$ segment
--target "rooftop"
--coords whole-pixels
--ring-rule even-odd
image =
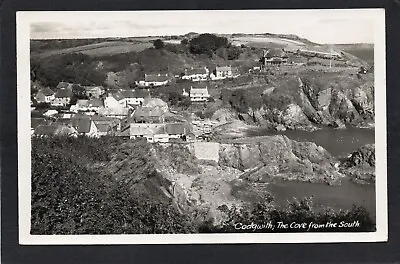
[[[166,74],[145,74],[145,81],[148,82],[164,82],[168,80],[168,75]]]
[[[163,107],[168,107],[167,103],[162,100],[163,99],[157,98],[145,98],[142,105],[144,107],[160,107],[165,108]]]
[[[58,90],[55,95],[56,98],[71,98],[73,95],[73,93],[71,89],[67,88],[62,88]]]
[[[155,134],[165,134],[165,126],[155,126],[145,127],[141,126],[131,125],[130,130],[130,134],[131,136],[144,135],[151,135],[151,136]]]
[[[169,123],[165,125],[165,132],[170,135],[179,135],[184,134],[189,131],[188,130],[186,127],[186,124],[182,123]]]
[[[59,83],[56,88],[58,89],[67,88],[71,88],[73,84],[72,83],[64,82],[59,82]]]
[[[191,67],[193,68],[185,69],[185,75],[190,75],[203,74],[207,74],[208,72],[206,67],[201,67],[195,68]]]
[[[216,66],[216,71],[231,71],[232,69],[232,67],[230,66]]]
[[[75,116],[71,118],[72,126],[80,133],[87,133],[90,131],[91,121],[90,117],[89,116],[81,115],[75,115]]]
[[[161,117],[164,113],[164,111],[158,107],[139,107],[138,110],[137,108],[133,114],[134,119],[135,118],[142,118],[157,117]]]
[[[55,94],[55,92],[49,88],[47,87],[41,89],[40,90],[39,92],[46,96],[49,96]]]
[[[93,99],[88,100],[88,105],[94,107],[102,107],[104,105],[102,100],[100,99],[93,98]]]

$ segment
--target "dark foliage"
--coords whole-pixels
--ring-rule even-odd
[[[363,207],[353,206],[352,210],[348,211],[335,211],[330,208],[325,208],[321,211],[316,212],[313,207],[313,202],[312,198],[303,198],[305,199],[292,201],[286,208],[279,208],[268,202],[255,204],[250,208],[240,208],[233,207],[230,209],[225,206],[221,206],[217,208],[227,216],[225,220],[220,225],[216,226],[209,223],[205,223],[199,228],[200,232],[209,233],[254,232],[258,233],[275,232],[353,232],[374,232],[376,227],[368,212]],[[270,222],[275,226],[275,230],[263,228],[253,230],[237,228],[239,223],[245,225],[253,224],[258,225],[265,224]],[[277,222],[290,223],[294,222],[299,223],[306,223],[307,227],[297,229],[293,228],[281,229],[277,229]],[[340,226],[341,223],[351,223],[356,220],[360,223],[359,227]],[[309,223],[325,225],[324,227],[308,229]],[[326,227],[326,222],[337,223],[336,228]]]
[[[64,55],[37,60],[33,59],[31,61],[31,68],[35,75],[36,79],[45,86],[56,87],[60,81],[75,83],[79,83],[83,85],[103,85],[106,77],[106,74],[100,71],[95,70],[98,62],[89,56],[79,53],[73,53]]]
[[[212,34],[204,33],[206,34],[201,34],[197,37],[190,40],[190,52],[194,53],[195,54],[205,54],[211,57],[216,51],[217,49],[225,47],[228,47],[228,39],[224,37],[219,37],[213,34]]]
[[[191,232],[190,226],[187,222],[187,217],[178,213],[170,203],[135,195],[127,184],[115,180],[112,174],[101,174],[96,171],[96,164],[109,162],[115,147],[121,144],[122,140],[117,138],[90,139],[82,137],[77,139],[69,138],[50,138],[46,139],[32,138],[32,234],[112,234],[135,233],[184,233]],[[138,152],[137,156],[141,156],[141,152],[146,146],[139,142],[131,151]]]
[[[180,93],[176,91],[170,91],[168,94],[168,101],[172,106],[179,105],[177,104],[184,100],[184,96]]]
[[[293,102],[293,98],[289,95],[285,94],[274,93],[267,95],[263,95],[263,97],[262,97],[264,105],[268,107],[270,109],[277,109],[282,111],[285,110],[288,105]]]
[[[160,39],[156,39],[153,43],[153,44],[156,49],[160,49],[164,48],[164,42]]]

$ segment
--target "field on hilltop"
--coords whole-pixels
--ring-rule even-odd
[[[62,49],[48,50],[43,51],[39,53],[33,53],[33,55],[42,58],[59,55],[76,53],[80,53],[94,57],[126,53],[133,52],[139,52],[144,50],[152,46],[153,44],[149,42],[144,42],[139,41],[135,42],[121,41],[105,41],[102,42],[85,45],[67,48]]]

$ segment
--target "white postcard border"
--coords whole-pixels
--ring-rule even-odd
[[[343,17],[360,16],[370,19],[374,21],[374,40],[375,82],[375,96],[375,136],[376,158],[376,223],[377,231],[365,233],[345,233],[341,232],[333,233],[283,233],[253,234],[249,233],[231,234],[150,234],[140,235],[136,234],[128,235],[30,235],[31,202],[31,158],[30,123],[30,23],[40,21],[60,21],[64,16],[69,19],[73,16],[80,18],[115,19],[119,20],[130,13],[126,11],[95,12],[27,11],[20,11],[16,13],[17,29],[17,99],[18,163],[19,231],[19,243],[25,245],[58,245],[81,244],[177,244],[252,243],[314,243],[343,242],[368,242],[387,241],[388,236],[387,201],[387,178],[386,99],[385,32],[385,9],[361,9],[331,10],[326,9],[322,10],[271,10],[265,11],[274,13],[303,12],[312,12],[322,16],[327,12],[336,14],[339,19]],[[168,11],[172,12],[191,12],[189,11]],[[206,13],[215,11],[200,11]]]

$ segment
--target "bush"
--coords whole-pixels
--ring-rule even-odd
[[[153,44],[156,49],[160,49],[164,48],[164,42],[160,39],[156,39],[153,43]]]
[[[283,94],[276,94],[272,93],[272,94],[262,96],[263,102],[263,104],[267,106],[270,109],[277,109],[282,111],[286,109],[287,106],[293,102],[293,98],[289,95]]]

